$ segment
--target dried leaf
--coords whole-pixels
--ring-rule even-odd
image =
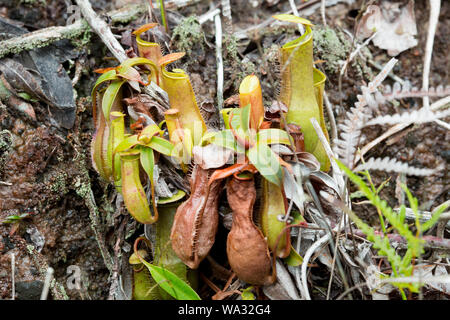
[[[194,158],[194,163],[200,165],[203,169],[207,169],[218,168],[223,166],[229,162],[232,158],[234,154],[233,150],[224,148],[220,146],[214,144],[210,144],[203,147],[199,146],[194,146],[192,150]]]
[[[360,38],[366,38],[372,35],[376,31],[377,33],[372,40],[375,46],[387,50],[389,55],[394,56],[408,49],[417,45],[419,41],[414,37],[418,34],[414,12],[414,1],[410,1],[404,8],[399,8],[400,3],[384,2],[381,7],[374,5],[370,5],[363,16],[358,27]]]

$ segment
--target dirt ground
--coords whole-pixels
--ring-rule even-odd
[[[97,76],[92,70],[111,66],[115,63],[96,35],[91,34],[85,43],[79,44],[79,54],[74,60],[84,61],[81,76],[74,88],[77,92],[75,125],[69,130],[55,127],[50,120],[46,104],[31,102],[37,117],[35,122],[4,104],[0,104],[0,182],[0,221],[11,215],[28,214],[15,230],[11,224],[0,224],[0,299],[9,299],[11,295],[11,256],[15,255],[15,286],[18,299],[39,298],[43,284],[43,273],[48,265],[55,269],[55,278],[66,290],[51,291],[52,298],[66,295],[71,299],[105,299],[109,298],[110,274],[98,245],[99,240],[93,230],[93,212],[87,188],[91,188],[99,214],[98,219],[102,240],[112,255],[126,256],[135,237],[143,233],[143,228],[130,219],[123,208],[117,208],[114,188],[104,184],[92,167],[90,159],[90,143],[93,131],[92,112],[89,95]],[[319,8],[306,17],[316,25],[314,36],[315,44],[314,59],[323,61],[317,65],[327,74],[326,91],[333,106],[338,123],[343,121],[346,112],[355,101],[361,85],[368,83],[379,71],[361,58],[352,63],[343,79],[341,93],[338,84],[340,67],[337,61],[346,59],[352,48],[351,40],[344,30],[353,33],[356,16],[364,1],[355,1],[350,5],[343,1],[325,9],[328,28],[323,27]],[[188,17],[199,16],[209,10],[209,0],[179,9],[168,14],[173,37],[166,42],[168,51],[187,51],[179,66],[188,72],[199,104],[210,125],[216,125],[219,117],[214,111],[216,100],[216,63],[214,41],[214,24],[210,21],[200,26],[196,20]],[[237,93],[240,81],[248,74],[255,73],[261,80],[265,105],[269,106],[276,98],[279,82],[276,46],[299,35],[295,28],[260,28],[250,38],[238,39],[229,35],[224,20],[224,99]],[[389,157],[401,160],[418,167],[448,167],[450,132],[431,122],[425,125],[415,125],[372,149],[366,156]],[[56,25],[66,25],[68,1],[0,1],[0,16],[21,22],[29,31]],[[394,69],[395,75],[411,82],[413,86],[421,87],[424,53],[428,27],[429,1],[417,0],[415,4],[415,17],[418,24],[418,45],[398,55],[399,61]],[[431,66],[430,86],[449,85],[450,2],[442,1]],[[231,1],[232,13],[232,33],[250,28],[268,19],[271,15],[289,10],[289,2],[275,1],[256,1],[262,4],[253,8],[248,1]],[[413,194],[418,198],[423,210],[430,210],[450,197],[447,170],[426,177],[409,177],[405,181]],[[391,177],[380,195],[394,207],[401,201],[396,193],[397,174],[374,172],[373,177],[376,186]],[[390,58],[385,51],[370,44],[363,52],[363,56],[383,66]],[[386,114],[417,107],[421,99],[403,99],[395,105],[385,105],[379,113]],[[126,33],[145,23],[147,18],[140,17],[125,25],[115,24],[111,30],[126,42]],[[69,266],[78,266],[82,271],[82,290],[71,290],[67,283],[70,275]],[[377,223],[378,217],[374,207],[360,204],[353,209],[371,223]],[[138,1],[91,1],[95,10],[106,12],[125,2],[129,3]],[[370,141],[385,131],[387,127],[378,126],[366,132],[366,141]],[[220,263],[218,252],[224,252],[225,241],[218,241],[211,252]],[[71,79],[75,76],[75,64],[67,61],[64,65]],[[201,297],[208,297],[212,291],[205,286],[200,291]],[[319,269],[314,272],[315,279],[326,278]],[[221,228],[217,239],[227,231]],[[392,84],[394,80],[387,78],[385,84]],[[118,249],[118,234],[122,235]],[[117,261],[111,263],[114,270]]]

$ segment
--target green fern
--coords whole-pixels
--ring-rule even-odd
[[[363,173],[368,179],[370,186],[367,185],[362,178],[354,173],[342,163],[338,160],[336,160],[339,166],[346,174],[353,183],[357,185],[361,193],[376,207],[378,211],[390,224],[396,232],[407,240],[407,249],[402,258],[391,245],[387,236],[381,236],[376,233],[375,229],[364,222],[350,210],[346,210],[350,217],[359,229],[366,235],[368,240],[373,243],[373,247],[378,250],[378,254],[386,257],[392,268],[392,273],[394,277],[408,277],[413,275],[413,267],[412,260],[419,257],[424,253],[424,241],[422,238],[422,233],[431,228],[438,220],[440,215],[448,206],[448,204],[443,204],[435,210],[432,218],[421,225],[419,218],[418,201],[411,193],[406,185],[401,185],[408,198],[411,208],[416,216],[415,223],[416,231],[415,235],[405,221],[406,209],[404,205],[402,205],[398,214],[394,212],[392,208],[388,206],[387,202],[381,199],[378,195],[380,188],[376,189],[373,185],[368,171]],[[404,300],[406,296],[403,289],[407,288],[412,292],[418,292],[420,285],[419,283],[395,283],[394,285],[398,287]],[[385,223],[380,216],[381,222]]]

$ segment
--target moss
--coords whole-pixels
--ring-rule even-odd
[[[316,27],[313,29],[314,49],[315,55],[320,59],[326,61],[323,65],[325,72],[329,75],[339,73],[342,66],[343,61],[346,61],[351,49],[352,45],[351,43],[342,31],[333,29],[328,27]],[[358,54],[351,64],[357,75],[363,77],[364,75],[371,78],[371,69],[367,67],[365,62]],[[366,48],[362,48],[361,54],[366,57],[371,57],[370,51]]]
[[[0,101],[6,102],[12,94],[5,86],[3,83],[4,82],[0,80]]]
[[[245,58],[241,61],[238,52],[237,38],[233,35],[225,35],[223,43],[223,59],[225,78],[224,89],[233,92],[237,91],[240,83],[246,76],[253,73],[257,73],[257,68],[255,64],[251,61]]]
[[[314,51],[320,59],[325,60],[324,68],[327,73],[338,73],[341,67],[341,63],[346,60],[349,53],[350,53],[351,43],[345,40],[345,39],[342,35],[340,36],[335,30],[328,27],[318,27],[313,29]]]
[[[68,192],[67,179],[68,175],[64,172],[59,172],[52,178],[53,182],[50,186],[50,190],[55,193],[62,193],[63,195],[67,193]]]
[[[17,54],[23,51],[31,50],[37,48],[44,47],[59,40],[66,39],[74,39],[82,35],[84,36],[86,32],[90,32],[90,28],[87,22],[83,20],[81,29],[74,27],[75,24],[64,29],[59,36],[52,38],[40,38],[34,37],[32,40],[28,39],[25,41],[19,41],[15,38],[8,40],[3,41],[3,45],[0,49],[0,58],[1,58],[9,54]]]
[[[20,0],[19,3],[20,4],[31,5],[29,6],[34,5],[38,5],[45,6],[46,4],[45,0]]]
[[[78,178],[74,186],[75,186],[75,190],[78,196],[79,196],[84,199],[87,197],[90,191],[90,187],[89,184],[82,182],[80,178]]]
[[[181,23],[174,28],[172,36],[172,40],[176,49],[180,51],[186,52],[188,59],[186,65],[197,62],[189,59],[189,57],[194,50],[199,50],[203,52],[204,50],[205,35],[199,22],[196,16],[191,16],[182,20]]]
[[[6,130],[2,130],[1,132],[0,130],[0,173],[1,173],[6,162],[10,151],[12,148],[12,135],[10,131]]]
[[[26,247],[29,254],[32,255],[34,254],[34,249],[36,248],[32,245],[28,244]]]
[[[78,49],[82,48],[86,46],[90,43],[92,35],[91,29],[87,28],[80,34],[80,36],[72,38],[71,43]]]

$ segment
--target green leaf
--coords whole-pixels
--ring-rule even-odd
[[[280,14],[272,16],[275,19],[282,21],[288,22],[297,23],[310,26],[313,26],[313,24],[308,20],[304,18],[299,17],[291,14]]]
[[[145,143],[149,143],[154,136],[158,134],[161,135],[163,134],[163,130],[160,129],[158,125],[154,124],[152,124],[147,126],[140,132],[138,139],[141,142]]]
[[[147,267],[156,283],[169,294],[173,297],[178,300],[201,300],[199,296],[187,283],[182,280],[172,272],[164,268],[157,266],[153,265],[142,259],[141,262]]]
[[[291,250],[289,256],[283,259],[283,261],[287,263],[290,266],[296,267],[301,265],[303,263],[303,259],[293,247],[291,245]]]
[[[252,291],[253,290],[253,286],[251,286],[243,290],[241,294],[242,300],[256,300],[255,296]]]
[[[180,190],[179,190],[171,197],[160,197],[158,200],[158,204],[161,205],[162,205],[175,202],[181,200],[186,194],[184,191]]]
[[[406,207],[403,205],[401,205],[399,212],[399,219],[401,223],[404,223],[406,215]]]
[[[241,113],[242,109],[240,108],[233,108],[230,112],[229,117],[229,121],[230,129],[239,130],[237,129],[241,128]]]
[[[160,137],[154,136],[149,143],[145,145],[149,147],[160,153],[165,155],[170,156],[172,155],[172,151],[174,147],[172,143]]]
[[[421,230],[422,228],[422,232],[424,232],[431,228],[439,219],[440,215],[448,208],[448,203],[443,203],[437,208],[433,211],[433,214],[430,220],[427,221],[423,224],[422,225]]]
[[[130,68],[139,65],[149,65],[152,69],[157,70],[157,68],[154,62],[146,58],[140,57],[134,57],[136,58],[131,58],[126,60],[117,68],[118,72],[118,73],[125,72]]]
[[[97,97],[97,90],[100,85],[104,82],[112,80],[116,80],[119,78],[118,77],[115,70],[111,70],[101,75],[97,80],[91,92],[93,109],[93,116],[95,120],[97,113],[96,109],[97,105],[97,101],[96,103]]]
[[[114,148],[114,153],[118,153],[124,151],[125,151],[133,147],[139,143],[137,135],[134,135],[127,137],[119,143],[115,149]]]
[[[117,80],[118,78],[118,77],[115,70],[111,70],[107,72],[102,74],[97,80],[93,88],[91,93],[93,98],[95,97],[95,94],[99,85],[106,81],[113,80]]]
[[[153,149],[145,147],[141,147],[140,160],[142,166],[144,170],[147,174],[149,178],[151,184],[153,184],[153,171],[155,162],[154,159],[154,154]]]
[[[244,150],[245,151],[243,147],[237,143],[231,130],[222,130],[224,131],[216,132],[214,136],[209,139],[212,143],[225,148],[234,150],[235,151],[239,153],[244,153]]]
[[[210,141],[213,137],[219,133],[220,132],[214,131],[209,131],[204,134],[203,135],[200,144],[200,146],[204,146],[205,144],[206,143]]]
[[[271,149],[265,144],[257,143],[254,147],[250,148],[247,152],[247,156],[249,160],[264,177],[269,181],[281,187],[282,177],[282,169],[279,161],[277,157]]]
[[[220,112],[222,115],[224,121],[225,127],[226,129],[230,129],[229,120],[229,113],[234,109],[232,108],[225,108],[220,111]]]
[[[241,130],[246,134],[248,133],[249,129],[251,106],[250,104],[249,104],[242,108],[241,107],[240,126]]]
[[[118,93],[121,88],[121,87],[125,82],[125,80],[118,80],[114,81],[109,85],[104,93],[102,101],[102,109],[106,120],[109,124],[110,117],[110,113],[114,102]]]
[[[290,141],[289,136],[287,132],[283,130],[272,128],[268,129],[260,130],[257,134],[257,139],[258,143],[267,144],[283,144],[290,145]]]
[[[358,190],[359,191],[356,191],[350,194],[350,199],[356,199],[365,197],[365,195],[362,191]]]
[[[304,218],[299,211],[293,210],[291,212],[291,216],[293,219],[292,224],[298,224],[302,222],[306,222]]]

